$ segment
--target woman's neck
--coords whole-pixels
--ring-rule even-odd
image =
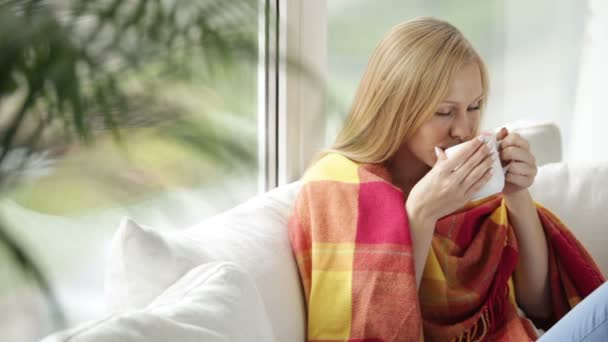
[[[427,165],[415,157],[405,149],[404,151],[399,151],[391,160],[388,164],[388,170],[391,175],[392,183],[403,191],[404,198],[406,200],[411,190],[419,181],[431,168]]]

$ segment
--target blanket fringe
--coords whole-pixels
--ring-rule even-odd
[[[454,342],[459,342],[463,341],[470,342],[476,342],[483,341],[487,334],[489,330],[489,321],[490,323],[489,317],[488,310],[484,310],[480,316],[480,318],[471,328],[464,332],[460,335],[452,340]],[[481,324],[482,330],[478,337],[477,335],[478,331]]]

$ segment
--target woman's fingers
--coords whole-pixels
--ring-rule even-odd
[[[465,145],[463,148],[457,151],[448,159],[447,159],[443,165],[443,174],[451,174],[454,169],[458,168],[470,157],[485,143],[480,138],[476,138],[464,143]]]
[[[469,172],[464,178],[461,183],[461,186],[466,190],[468,189],[482,177],[488,170],[492,168],[492,166],[494,159],[493,155],[488,155]]]
[[[511,173],[524,176],[535,176],[537,172],[537,168],[534,167],[529,164],[522,162],[521,162],[514,161],[509,164],[509,167],[508,172]]]
[[[508,136],[509,134],[508,130],[504,127],[496,134],[496,141],[501,140]]]
[[[481,190],[482,187],[491,179],[493,172],[491,168],[490,168],[478,179],[465,191],[465,196],[466,198],[470,198],[476,193]]]
[[[443,150],[436,146],[435,147],[435,153],[438,161],[442,161],[447,160],[447,156]]]
[[[510,134],[509,134],[502,140],[501,145],[504,148],[511,146],[517,146],[522,148],[526,150],[529,150],[530,146],[529,142],[520,135],[521,134],[516,133],[512,133]]]
[[[531,185],[530,178],[531,177],[508,172],[505,177],[505,181],[516,185],[520,187],[527,187]]]
[[[499,152],[501,159],[504,163],[509,163],[510,161],[514,161],[523,162],[531,165],[535,165],[536,161],[533,155],[529,151],[522,148],[518,146],[508,146],[510,147],[505,147]]]
[[[458,169],[453,172],[454,181],[458,183],[463,182],[466,178],[471,176],[473,171],[477,167],[485,161],[485,163],[492,163],[492,155],[489,147],[484,144],[484,146],[479,147],[477,151],[465,161]]]

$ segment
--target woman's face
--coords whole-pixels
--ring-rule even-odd
[[[435,146],[445,149],[473,138],[478,128],[480,117],[479,105],[482,97],[483,89],[480,70],[477,63],[466,63],[456,74],[453,83],[449,86],[448,94],[440,104],[432,118],[423,124],[406,144],[407,148],[412,155],[431,168],[436,162],[437,158],[434,150]]]

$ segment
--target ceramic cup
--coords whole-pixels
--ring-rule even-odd
[[[498,146],[495,135],[482,135],[485,142],[493,153],[496,153],[497,158],[494,161],[492,166],[493,174],[491,178],[478,192],[473,195],[472,200],[474,201],[493,195],[502,191],[505,184],[505,179],[506,167],[504,170],[498,157]],[[458,145],[453,146],[445,150],[446,155],[448,159],[457,151],[464,147],[462,143]]]

